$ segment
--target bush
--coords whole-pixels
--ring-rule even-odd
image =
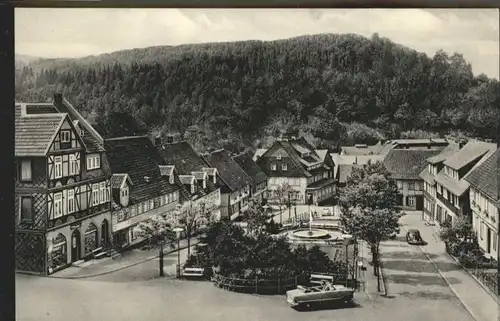
[[[219,273],[224,276],[230,276],[234,278],[251,279],[255,278],[272,279],[293,277],[313,272],[322,272],[336,274],[346,274],[345,262],[332,262],[327,255],[316,246],[308,249],[302,246],[292,250],[285,237],[273,237],[269,234],[263,233],[256,236],[246,235],[241,228],[228,221],[222,221],[209,224],[203,238],[200,240],[203,246],[197,245],[196,254],[189,257],[185,265],[195,267],[218,267]]]

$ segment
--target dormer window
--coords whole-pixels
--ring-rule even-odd
[[[170,176],[169,174],[169,184],[174,184],[174,176],[173,172]]]
[[[282,155],[280,154],[277,155],[277,160],[281,160],[282,159]]]

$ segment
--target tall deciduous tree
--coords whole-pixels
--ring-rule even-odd
[[[159,246],[159,258],[160,258],[159,262],[160,276],[164,276],[163,268],[164,264],[163,263],[163,249],[165,245],[169,247],[173,247],[174,242],[176,238],[176,234],[172,231],[170,222],[165,218],[161,216],[153,216],[148,220],[140,223],[135,227],[133,231],[140,237],[146,239],[150,247]]]
[[[399,232],[399,220],[402,215],[398,202],[399,193],[396,183],[391,177],[381,162],[369,163],[362,168],[355,168],[347,182],[346,186],[340,191],[339,204],[342,209],[341,221],[346,231],[356,238],[366,241],[371,250],[374,273],[378,276],[380,242],[388,239],[395,233]],[[380,289],[380,281],[378,277],[378,285]]]
[[[281,183],[275,191],[274,189],[274,198],[277,203],[278,203],[280,214],[280,224],[282,224],[282,211],[284,207],[288,204],[288,200],[289,194],[292,190],[292,187],[286,182]]]
[[[175,220],[175,224],[176,224],[183,229],[187,239],[187,245],[188,257],[190,254],[191,237],[195,234],[200,227],[209,223],[213,219],[212,214],[215,209],[215,205],[213,203],[201,202],[188,201],[181,205],[179,205],[174,214]]]

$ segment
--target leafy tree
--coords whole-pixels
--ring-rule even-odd
[[[369,163],[362,168],[355,168],[347,182],[345,187],[340,191],[339,204],[342,210],[341,221],[344,228],[349,233],[355,238],[364,240],[370,246],[375,275],[378,275],[379,261],[379,252],[380,242],[388,239],[395,233],[399,232],[399,220],[402,215],[398,203],[399,192],[396,183],[391,177],[381,162]],[[378,285],[380,290],[380,281],[378,277]]]
[[[167,219],[161,216],[152,216],[149,220],[141,222],[134,228],[134,232],[140,237],[146,239],[150,247],[159,246],[159,262],[160,276],[164,275],[163,267],[164,265],[164,254],[163,249],[165,245],[172,247],[176,238],[176,234],[172,231],[170,223]]]
[[[257,235],[265,229],[267,222],[268,218],[263,207],[258,204],[254,204],[249,207],[245,213],[246,217],[247,227],[248,232],[253,235]]]
[[[452,222],[447,220],[442,224],[440,232],[440,238],[444,241],[448,252],[458,258],[461,263],[465,265],[472,265],[477,263],[482,255],[479,245],[477,241],[477,236],[473,228],[472,224],[467,217],[458,216]]]
[[[204,202],[199,202],[189,201],[179,205],[174,214],[175,220],[177,225],[182,228],[186,236],[187,241],[187,245],[188,257],[190,254],[190,248],[191,240],[192,236],[196,233],[198,228],[202,225],[208,224],[212,218],[212,213],[215,208],[214,204],[208,204]]]
[[[274,191],[274,200],[278,203],[280,214],[280,224],[282,224],[282,209],[284,209],[286,205],[287,203],[288,205],[289,194],[292,190],[292,187],[286,182],[284,182],[278,186]]]

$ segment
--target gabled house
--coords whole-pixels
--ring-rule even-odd
[[[427,166],[426,159],[436,155],[441,151],[436,149],[423,150],[413,149],[394,149],[389,151],[383,162],[391,177],[396,180],[397,186],[401,196],[399,203],[403,208],[411,210],[423,210],[424,203],[423,188],[424,190],[423,181],[418,174]]]
[[[305,204],[309,202],[313,204],[317,204],[328,201],[333,198],[335,192],[334,163],[328,150],[317,150],[312,146],[302,137],[298,138],[292,137],[282,136],[268,149],[264,150],[258,150],[255,158],[256,162],[268,177],[268,192],[269,202],[276,199],[275,191],[286,182],[291,187],[290,198],[295,204]]]
[[[267,176],[258,165],[254,162],[252,158],[248,153],[245,152],[240,154],[233,157],[234,161],[239,165],[252,180],[252,187],[250,193],[250,197],[252,198],[260,204],[264,202],[266,196],[267,188],[267,182],[268,178]]]
[[[179,176],[179,184],[182,186],[181,203],[188,202],[192,202],[194,207],[210,208],[212,219],[217,220],[221,217],[220,211],[221,203],[221,188],[223,185],[216,168],[210,166],[192,147],[189,143],[185,141],[175,142],[172,136],[168,136],[166,142],[162,143],[158,138],[155,143],[157,151],[162,158],[166,166],[165,171],[174,170]]]
[[[465,179],[470,185],[470,191],[469,195],[472,213],[472,222],[473,228],[477,235],[480,248],[484,251],[485,255],[498,261],[499,249],[499,241],[498,237],[499,229],[500,190],[500,162],[500,149],[498,149],[481,164],[471,171],[471,172]]]
[[[209,166],[216,169],[220,177],[223,184],[221,191],[221,215],[224,217],[228,217],[232,220],[236,218],[248,209],[252,184],[251,177],[247,175],[243,169],[233,159],[228,152],[222,149],[223,150],[217,150],[210,153],[203,154],[202,156]]]
[[[435,156],[428,161],[428,171],[432,176],[426,178],[426,182],[432,186],[430,183],[434,181],[435,195],[432,204],[436,204],[433,217],[438,224],[446,220],[452,221],[454,217],[464,215],[470,218],[471,214],[469,195],[470,185],[466,179],[473,169],[477,167],[493,154],[497,148],[497,144],[472,140],[464,145],[460,144],[457,151]]]
[[[21,103],[15,105],[15,158],[16,166],[15,181],[16,209],[15,218],[16,270],[38,274],[51,274],[83,259],[92,258],[101,253],[109,246],[111,213],[110,208],[110,181],[111,175],[102,138],[71,104],[56,93],[53,103]]]
[[[167,216],[172,214],[179,204],[181,190],[180,186],[180,180],[177,176],[172,166],[167,166],[155,147],[147,136],[136,136],[115,138],[105,140],[105,146],[108,153],[108,157],[113,175],[111,180],[112,190],[112,225],[113,239],[115,246],[122,249],[140,243],[144,240],[134,232],[134,227],[141,222],[145,221],[156,215]]]
[[[443,149],[440,153],[427,159],[426,161],[427,165],[418,176],[424,181],[424,202],[423,215],[424,219],[432,221],[436,219],[435,215],[436,209],[436,183],[434,178],[444,167],[443,162],[451,155],[458,151],[466,143],[460,143],[450,142],[450,144]]]

